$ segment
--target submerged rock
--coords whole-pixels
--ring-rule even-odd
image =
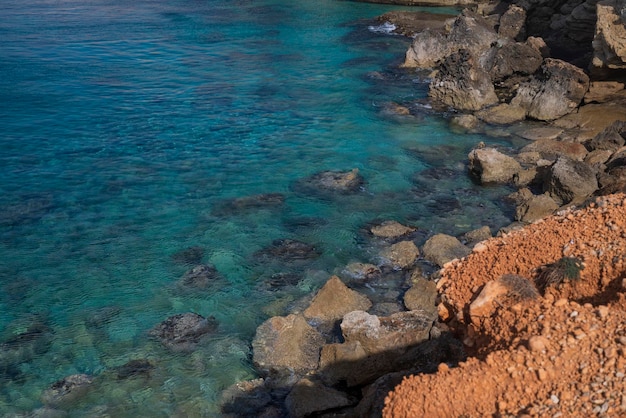
[[[294,191],[304,194],[351,194],[359,192],[364,184],[364,179],[359,173],[359,169],[354,169],[350,171],[324,171],[298,181],[293,185]]]
[[[380,256],[382,259],[383,264],[389,265],[394,269],[407,269],[412,266],[420,255],[419,250],[413,241],[401,241],[386,248],[381,251]]]
[[[194,247],[189,247],[177,252],[172,255],[172,259],[175,263],[180,264],[194,265],[201,264],[205,252],[204,248],[197,246],[192,246]]]
[[[387,239],[397,239],[404,236],[408,235],[416,231],[417,229],[413,227],[403,225],[396,221],[391,220],[389,221],[385,221],[378,225],[374,226],[370,228],[370,232],[376,237]]]
[[[26,319],[24,324],[25,330],[11,336],[6,340],[0,344],[0,374],[19,375],[19,365],[30,361],[48,351],[52,344],[53,335],[52,330],[36,317]],[[21,323],[20,320],[20,324],[16,324],[17,329]],[[14,325],[10,323],[9,328]]]
[[[212,286],[217,281],[223,278],[214,266],[209,264],[203,264],[194,267],[186,272],[178,282],[179,287],[190,289],[205,290]]]
[[[201,339],[217,330],[218,324],[215,318],[211,316],[207,318],[194,313],[185,313],[171,316],[156,326],[150,331],[150,335],[160,340],[163,345],[172,351],[189,352],[193,351],[197,346]]]
[[[135,359],[137,360],[132,360],[117,368],[117,376],[118,380],[122,380],[134,377],[149,377],[152,371],[156,367],[149,360],[143,359]]]
[[[466,256],[472,251],[464,245],[455,237],[443,234],[437,234],[427,240],[423,247],[423,256],[428,260],[440,266],[441,266],[454,259],[461,258]]]
[[[216,204],[212,210],[212,214],[218,216],[236,215],[237,214],[255,210],[280,208],[284,204],[285,196],[280,193],[264,193],[266,194],[261,194],[230,199],[225,200]]]
[[[93,381],[93,377],[85,374],[74,374],[66,377],[52,384],[50,388],[44,391],[42,395],[42,403],[43,403],[49,406],[68,406],[75,402],[87,393],[90,388]]]
[[[258,379],[239,382],[229,387],[223,391],[220,400],[221,409],[224,414],[233,414],[237,417],[253,417],[262,416],[261,413],[272,401],[272,397],[270,393],[270,388],[267,387],[264,379]]]
[[[255,253],[256,258],[275,258],[287,262],[292,261],[313,259],[318,257],[321,253],[316,247],[297,240],[289,239],[278,239],[273,241],[271,246]]]
[[[345,393],[329,387],[308,378],[302,378],[294,386],[285,401],[285,405],[290,417],[297,418],[303,418],[316,414],[355,404],[356,402]]]

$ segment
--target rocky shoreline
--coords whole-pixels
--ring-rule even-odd
[[[515,153],[478,144],[468,155],[468,173],[482,184],[512,184],[519,189],[509,197],[516,207],[515,222],[497,234],[503,237],[515,230],[525,231],[527,225],[602,196],[626,191],[626,96],[620,72],[624,64],[617,45],[623,25],[616,17],[622,5],[600,2],[595,13],[582,13],[593,9],[590,2],[569,3],[549,18],[552,26],[560,28],[562,36],[543,36],[540,22],[549,16],[540,4],[483,5],[448,20],[435,14],[393,13],[381,16],[379,21],[393,24],[397,32],[414,38],[403,65],[408,71],[423,72],[430,79],[429,98],[435,109],[451,115],[450,122],[455,129],[515,137],[524,145]],[[259,327],[253,343],[253,362],[263,378],[237,384],[223,393],[224,413],[229,416],[357,417],[380,416],[388,393],[408,375],[436,376],[448,370],[460,370],[476,361],[480,337],[487,333],[477,327],[468,326],[459,315],[469,315],[466,304],[477,297],[487,281],[475,284],[460,306],[452,306],[445,289],[455,287],[445,273],[453,267],[463,277],[463,260],[495,244],[487,227],[460,236],[434,235],[420,249],[414,244],[414,227],[389,221],[371,226],[367,234],[382,248],[378,265],[359,263],[347,266],[339,277],[333,275],[315,295],[286,316],[272,317]],[[399,388],[410,387],[386,400],[385,416],[445,416],[451,411],[441,407],[437,415],[431,410],[411,409],[403,399],[417,402],[411,393],[423,383],[417,378],[417,384],[408,380]],[[528,413],[535,416],[546,411],[503,399],[496,409],[462,405],[452,414]],[[541,290],[553,299],[538,296],[533,283],[529,288],[530,299],[552,302],[567,283]],[[522,274],[522,279],[505,277],[504,288],[532,282],[533,274],[511,267],[506,273]],[[612,217],[624,215],[623,197],[617,197]],[[503,297],[491,297],[485,306],[505,308]],[[559,261],[560,253],[542,260],[534,269]],[[393,109],[400,114],[410,114],[410,108],[398,103]],[[616,412],[620,407],[611,402],[598,410]],[[535,222],[533,230],[548,233],[548,229]],[[614,198],[598,198],[596,205],[605,205]],[[601,302],[584,305],[591,313]],[[625,237],[619,231],[614,239],[623,243]],[[425,272],[425,265],[444,268]],[[428,383],[421,392],[427,402]],[[337,172],[332,181],[344,182]],[[592,14],[597,21],[584,25]],[[579,212],[572,212],[564,217],[577,217]],[[527,254],[512,254],[508,257],[523,257]],[[539,374],[548,382],[546,371]],[[616,223],[613,217],[602,221]],[[386,291],[386,297],[375,296]]]
[[[419,228],[389,220],[377,220],[363,230],[363,238],[376,253],[371,261],[349,264],[329,278],[320,290],[290,307],[286,315],[272,317],[258,327],[252,345],[252,361],[261,378],[238,383],[222,392],[221,407],[225,417],[334,417],[469,416],[565,413],[571,416],[586,398],[567,399],[567,387],[547,391],[547,385],[559,386],[555,363],[558,349],[555,335],[573,350],[598,348],[574,344],[579,340],[601,344],[596,370],[589,369],[580,393],[592,392],[598,369],[616,368],[602,397],[588,413],[626,413],[626,400],[610,394],[623,388],[625,336],[622,329],[593,334],[610,315],[617,328],[623,321],[626,238],[624,234],[626,177],[626,111],[624,25],[621,19],[625,1],[601,2],[576,0],[556,5],[527,0],[510,3],[474,5],[456,17],[415,12],[389,13],[378,19],[393,25],[397,33],[413,38],[402,71],[416,72],[429,80],[429,106],[448,116],[452,130],[508,137],[520,147],[515,152],[479,143],[467,156],[468,174],[481,184],[508,184],[518,189],[508,197],[515,207],[515,222],[495,234],[487,226],[456,237],[443,234],[427,237]],[[166,319],[152,329],[149,335],[173,352],[189,352],[219,328],[216,319],[186,312]],[[320,172],[293,184],[293,192],[325,197],[358,193],[365,181],[358,170]],[[183,264],[194,265],[176,285],[179,292],[209,289],[223,279],[212,265],[199,265],[203,255],[192,248],[174,257]],[[297,263],[320,256],[317,247],[285,238],[254,254],[260,260],[280,260]],[[47,409],[71,403],[93,383],[89,375],[70,375],[54,384],[42,395]],[[281,206],[285,198],[278,193],[232,199],[213,209],[219,214]],[[541,270],[566,258],[582,272],[580,278],[553,283]],[[147,360],[134,360],[117,369],[117,379],[149,375],[155,366]],[[25,334],[18,353],[35,351],[46,333],[37,329]],[[586,321],[584,326],[573,320],[574,328],[551,328],[536,319],[549,311],[555,324],[576,317]],[[509,397],[504,391],[516,392],[530,375],[540,381],[525,397]],[[493,373],[493,390],[478,394],[481,373]],[[595,242],[571,244],[579,236],[559,233],[562,228],[596,233],[582,237]],[[287,275],[273,275],[266,285],[279,287],[298,280]],[[497,332],[521,321],[535,324],[510,335]],[[399,102],[385,111],[410,116],[413,107]],[[470,392],[454,395],[459,382],[469,382]],[[455,403],[456,399],[477,398],[477,402]],[[510,369],[513,363],[525,363],[525,369]],[[389,1],[395,4],[419,4],[408,0]],[[535,246],[524,248],[531,234]],[[439,396],[442,403],[424,406]],[[532,404],[533,399],[548,400],[542,404]],[[508,387],[507,379],[518,382]],[[427,4],[450,5],[440,1]]]

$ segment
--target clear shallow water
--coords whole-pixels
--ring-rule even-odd
[[[0,342],[7,342],[36,322],[47,334],[36,353],[21,353],[10,361],[0,357],[0,414],[30,411],[41,406],[41,392],[62,377],[79,372],[97,375],[96,390],[71,408],[71,416],[215,416],[219,391],[236,381],[255,377],[248,346],[258,324],[322,283],[350,261],[370,261],[372,256],[360,237],[360,228],[373,219],[397,219],[430,231],[458,234],[486,224],[496,228],[510,221],[497,199],[507,190],[475,187],[465,174],[463,165],[470,148],[484,137],[452,134],[443,120],[425,111],[422,117],[390,117],[382,112],[386,102],[412,103],[426,97],[426,87],[417,76],[396,71],[408,44],[406,39],[368,31],[372,18],[396,7],[326,0],[316,2],[195,0],[165,2],[120,0],[28,1],[7,0],[0,15],[0,257]],[[217,317],[220,331],[192,355],[171,354],[147,336],[149,329],[172,314],[190,311]],[[368,183],[362,193],[329,199],[298,194],[293,182],[321,170],[358,168]],[[175,284],[189,267],[172,256],[190,247],[202,247],[202,263],[212,263],[225,279],[208,291],[182,292]],[[267,263],[255,259],[253,254],[280,238],[293,238],[315,245],[323,252],[317,260],[302,264]],[[235,212],[222,211],[226,199],[264,193],[284,193],[285,203],[279,207]],[[116,368],[133,359],[149,359],[157,366],[149,379],[117,380]],[[300,274],[298,285],[270,292],[264,282],[277,271]]]

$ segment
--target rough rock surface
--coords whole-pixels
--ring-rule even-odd
[[[442,266],[453,259],[462,258],[469,254],[471,250],[460,242],[458,239],[452,236],[444,234],[437,234],[427,240],[423,247],[423,256],[428,260],[440,266]]]
[[[256,368],[263,373],[286,373],[293,372],[300,373],[316,369],[318,365],[320,349],[325,341],[321,334],[308,324],[302,315],[292,314],[286,317],[272,317],[259,326],[252,343],[253,351],[253,360]]]
[[[348,288],[337,276],[332,276],[326,283],[317,293],[309,306],[303,313],[305,318],[325,322],[331,322],[341,319],[346,314],[352,311],[359,310],[368,310],[372,305],[371,301],[364,295]]]
[[[598,198],[583,209],[565,212],[487,242],[482,251],[473,253],[463,261],[451,265],[442,272],[439,288],[451,326],[464,336],[472,357],[453,369],[443,363],[436,374],[412,376],[404,380],[386,400],[383,417],[518,416],[559,416],[576,417],[625,415],[626,367],[626,234],[626,194]],[[471,325],[467,314],[469,305],[483,285],[505,274],[514,274],[532,279],[540,267],[564,256],[578,257],[585,263],[579,279],[546,289],[545,296],[520,302],[494,304],[492,314]]]
[[[406,269],[411,267],[415,262],[419,256],[419,250],[413,241],[401,241],[381,251],[380,255],[382,258],[384,264],[388,264],[395,269]]]
[[[380,238],[391,239],[396,239],[409,234],[416,231],[416,228],[408,226],[403,225],[396,221],[385,221],[378,225],[374,226],[370,228],[370,232],[375,236]]]
[[[478,148],[471,151],[468,156],[469,160],[469,167],[470,173],[480,180],[482,184],[493,183],[506,183],[512,180],[513,176],[522,169],[521,165],[513,158],[506,155],[493,148]]]
[[[511,103],[526,109],[528,117],[545,121],[554,120],[569,113],[579,106],[588,88],[589,78],[581,69],[571,64],[557,59],[547,58],[542,65],[540,71],[529,81],[521,85]]]
[[[594,193],[598,188],[598,184],[595,173],[587,164],[567,158],[562,156],[558,158],[556,162],[551,168],[547,181],[546,189],[557,203],[566,204],[570,203],[579,204]]]
[[[88,392],[91,387],[93,380],[92,376],[84,374],[74,374],[66,377],[52,384],[51,387],[44,391],[42,395],[42,403],[49,406],[53,406],[68,407],[73,402],[77,401]]]
[[[623,0],[605,0],[597,3],[596,9],[597,17],[595,28],[595,34],[593,44],[593,56],[592,65],[596,70],[609,69],[613,70],[618,69],[626,69],[626,28],[623,11],[626,4]]]
[[[285,400],[285,405],[290,417],[297,418],[301,418],[313,415],[312,414],[347,406],[353,403],[346,393],[331,388],[307,378],[302,378],[295,385]]]

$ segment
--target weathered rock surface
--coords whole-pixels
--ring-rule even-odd
[[[587,143],[589,148],[592,150],[606,150],[615,152],[626,144],[626,121],[616,121],[599,133]]]
[[[588,88],[589,79],[583,70],[564,61],[551,58],[546,58],[537,74],[529,81],[521,85],[511,103],[526,109],[527,116],[534,119],[547,121],[556,119],[570,113],[579,106]]]
[[[285,405],[290,417],[297,418],[302,418],[326,411],[332,410],[350,405],[356,403],[345,393],[326,386],[319,382],[314,381],[308,378],[302,378],[294,386],[285,401]]]
[[[427,29],[439,29],[443,30],[446,22],[452,18],[447,14],[413,11],[390,11],[376,18],[380,23],[389,23],[395,25],[394,33],[400,34],[411,37]]]
[[[411,267],[415,262],[419,256],[419,250],[413,241],[401,241],[381,251],[380,255],[382,258],[384,264],[388,264],[395,269],[406,269]]]
[[[521,165],[515,159],[504,154],[493,148],[480,148],[471,150],[468,156],[469,160],[469,167],[470,173],[480,180],[482,184],[491,183],[505,183],[510,182],[515,174],[521,170]]]
[[[462,49],[445,57],[439,65],[439,70],[429,85],[429,97],[434,101],[462,111],[475,111],[499,102],[491,79],[488,72],[481,68],[476,59],[469,50]]]
[[[253,361],[257,369],[264,374],[305,373],[318,367],[319,362],[320,350],[325,341],[322,335],[307,323],[306,319],[301,315],[292,314],[286,317],[272,317],[259,326],[252,343],[253,351]]]
[[[226,414],[232,414],[238,417],[251,416],[259,416],[260,411],[272,402],[272,397],[268,388],[266,387],[264,379],[254,379],[254,380],[238,382],[224,390],[221,395],[220,402],[222,412]]]
[[[547,179],[545,188],[549,192],[551,197],[561,204],[577,204],[581,203],[598,189],[598,184],[595,173],[587,164],[562,156],[557,159],[556,163],[552,166]]]
[[[413,281],[413,286],[406,291],[403,298],[404,305],[409,310],[423,310],[436,316],[436,305],[435,303],[437,295],[436,283],[422,278],[418,278]]]
[[[374,279],[380,276],[382,272],[380,268],[372,264],[366,263],[355,262],[347,265],[342,272],[342,274],[352,281],[361,282],[366,282],[370,280]]]
[[[597,18],[595,26],[595,31],[593,43],[593,55],[592,66],[596,71],[607,69],[613,70],[626,69],[626,28],[624,16],[624,11],[626,4],[623,0],[605,0],[597,3],[596,8]]]
[[[171,316],[156,326],[150,331],[150,335],[158,339],[164,346],[173,351],[188,352],[193,351],[201,340],[207,335],[217,330],[218,324],[214,317],[211,316],[207,318],[194,313],[185,313]]]
[[[552,214],[560,207],[548,193],[545,193],[541,195],[533,195],[516,206],[515,220],[528,223],[536,221]]]
[[[423,256],[428,260],[440,266],[442,266],[450,261],[467,256],[472,251],[464,245],[455,237],[443,234],[437,234],[427,240],[423,247]]]
[[[527,145],[520,150],[520,153],[537,152],[542,158],[554,161],[559,155],[564,155],[574,160],[581,161],[584,159],[588,152],[584,145],[574,142],[561,141],[550,139],[541,139]]]
[[[475,112],[476,117],[487,123],[495,125],[508,125],[518,121],[523,121],[526,117],[526,111],[523,107],[506,103],[501,103]]]
[[[305,318],[312,320],[323,322],[333,322],[341,319],[346,314],[352,311],[359,310],[368,310],[372,305],[371,301],[364,295],[347,287],[337,276],[332,276],[326,283],[317,293],[309,306],[303,313]]]

